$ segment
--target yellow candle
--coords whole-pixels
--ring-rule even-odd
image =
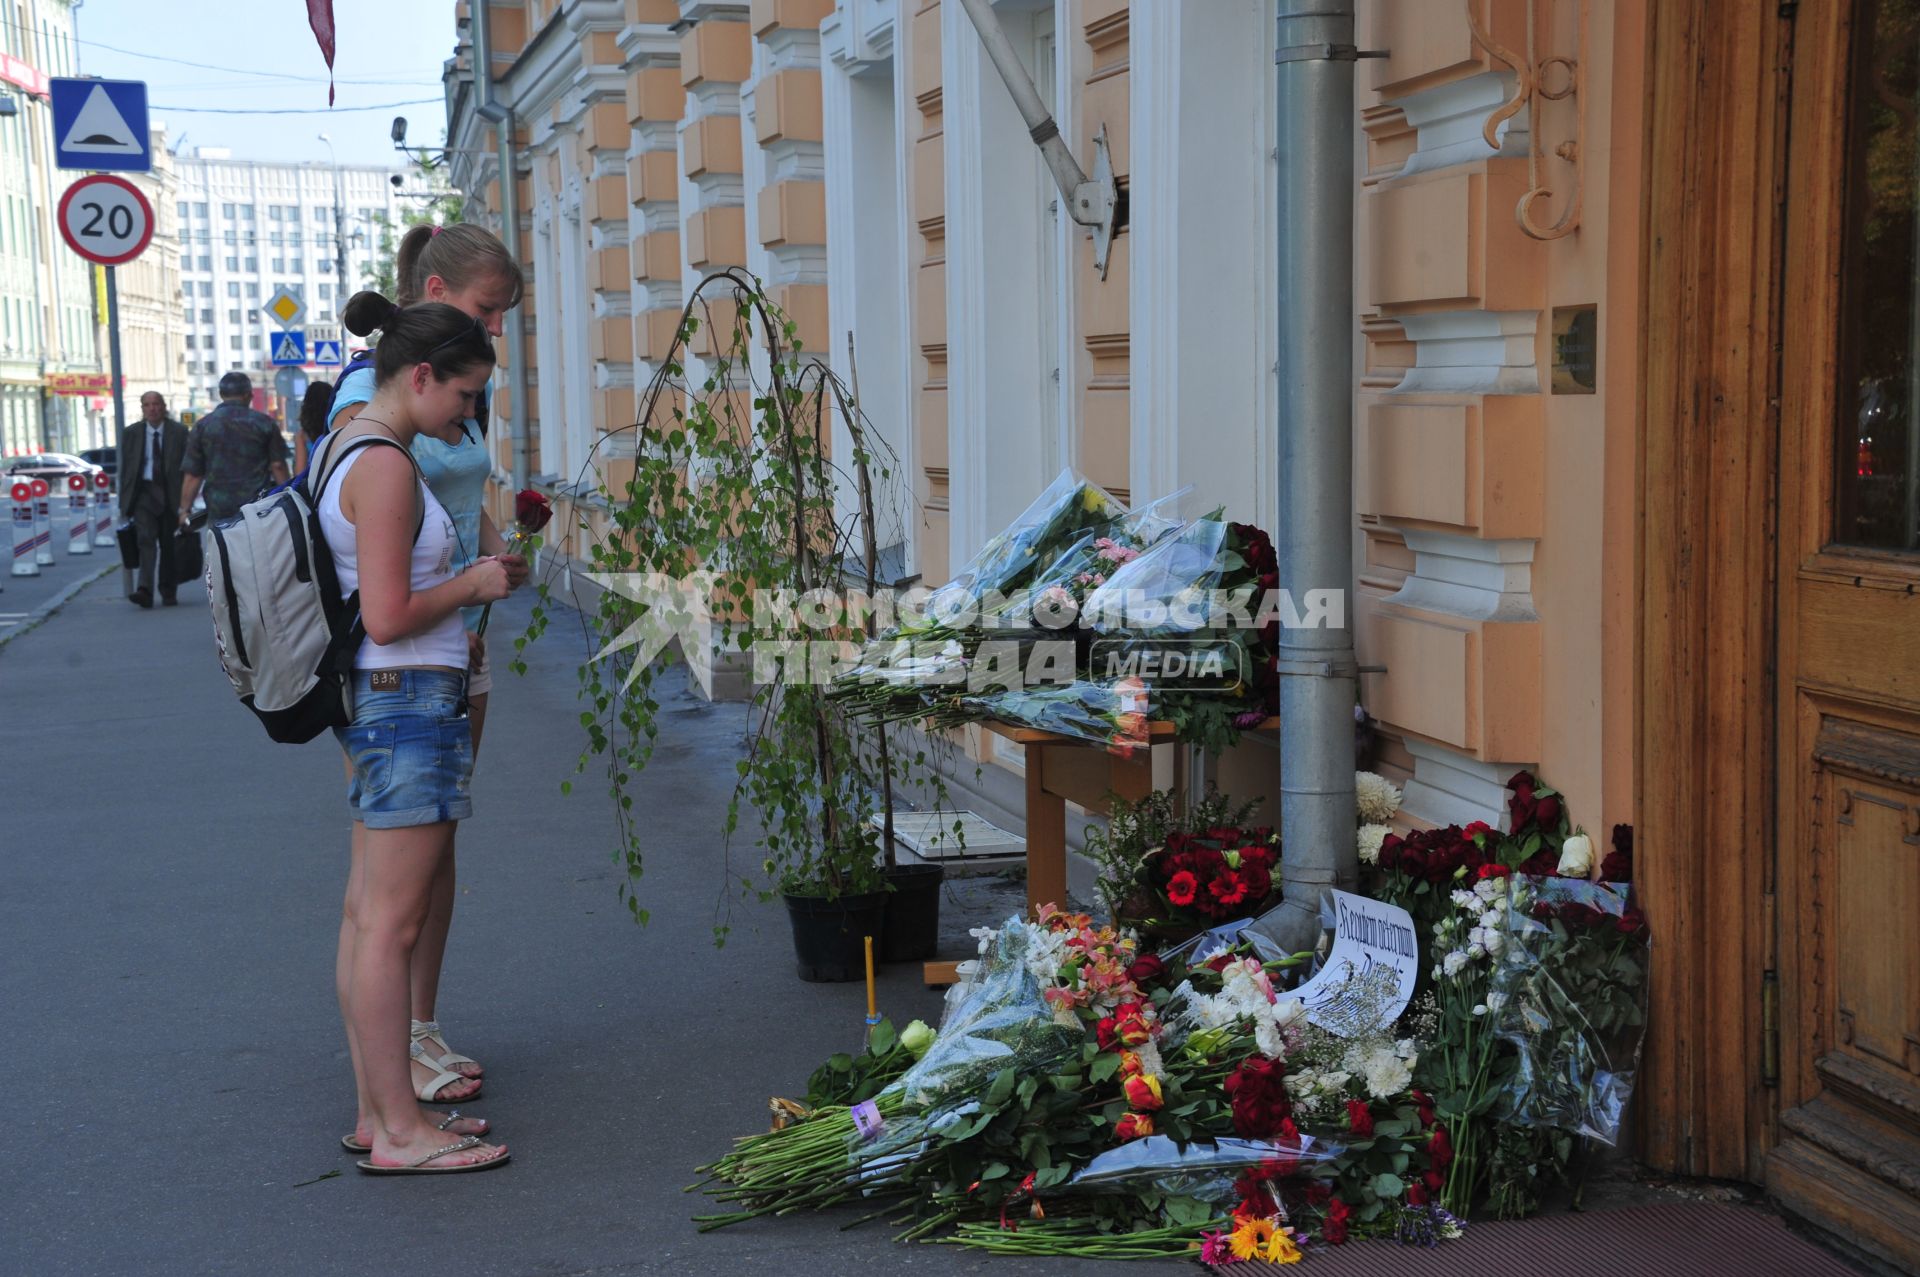
[[[873,936],[865,936],[865,960],[868,1003],[868,1018],[871,1023],[877,1016],[875,980],[873,956]]]

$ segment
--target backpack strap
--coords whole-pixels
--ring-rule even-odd
[[[337,472],[341,464],[355,452],[372,445],[384,445],[401,451],[407,458],[421,484],[426,484],[424,475],[411,451],[394,440],[380,436],[370,435],[361,436],[349,442],[337,458],[332,455],[331,445],[338,436],[338,432],[331,432],[318,443],[327,453],[324,461],[309,464],[309,473],[317,473],[311,488],[311,506],[317,513],[326,484]],[[416,541],[424,525],[424,501],[416,500],[418,511],[414,536]]]

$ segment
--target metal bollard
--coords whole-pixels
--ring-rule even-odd
[[[31,482],[21,478],[10,485],[11,508],[11,564],[10,575],[18,577],[39,576],[40,570],[34,554],[36,529],[33,514],[33,495]]]
[[[34,518],[34,560],[39,567],[47,567],[55,564],[51,548],[52,536],[52,516],[50,494],[50,486],[44,479],[35,478],[30,481],[32,486]]]
[[[93,544],[97,547],[113,548],[117,545],[114,533],[115,502],[112,490],[112,480],[102,471],[94,474],[95,518]]]
[[[67,552],[69,556],[89,555],[93,552],[91,516],[89,512],[90,500],[87,477],[81,474],[73,474],[68,476],[68,529]]]

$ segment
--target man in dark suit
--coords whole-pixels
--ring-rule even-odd
[[[173,546],[175,523],[173,513],[180,504],[184,458],[189,436],[188,429],[168,415],[163,395],[150,391],[141,397],[142,422],[124,428],[118,454],[119,506],[122,516],[134,520],[141,558],[135,588],[128,598],[142,608],[152,608],[156,586],[163,605],[177,604]]]

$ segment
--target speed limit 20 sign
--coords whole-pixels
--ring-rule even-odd
[[[115,266],[131,261],[147,247],[154,232],[155,219],[151,204],[138,188],[125,179],[111,174],[92,174],[74,183],[61,199],[58,209],[59,228],[68,245],[81,256],[102,265]]]

